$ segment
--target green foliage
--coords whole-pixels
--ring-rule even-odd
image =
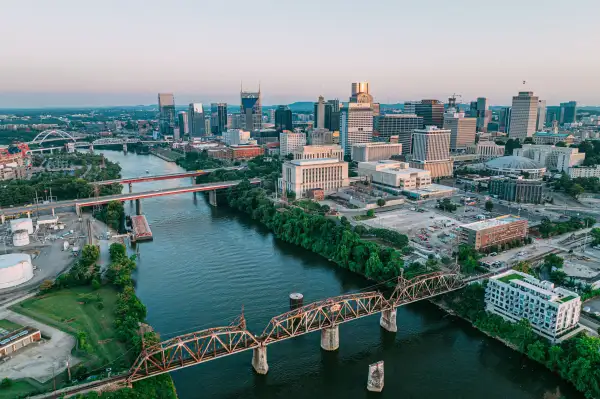
[[[600,228],[593,228],[590,232],[591,237],[592,235],[592,245],[597,246],[595,245],[600,245]]]
[[[372,218],[376,215],[375,214],[373,209],[368,209],[370,210],[367,210],[366,216],[367,216],[371,218]]]
[[[261,222],[271,229],[276,236],[285,241],[315,252],[336,263],[342,267],[376,280],[386,280],[399,275],[403,262],[400,255],[394,249],[380,246],[375,243],[362,240],[346,218],[342,217],[339,224],[332,219],[319,214],[310,214],[297,207],[276,209],[264,189],[253,187],[246,180],[237,186],[230,189],[228,193],[228,202],[230,206],[247,213],[254,219]],[[385,237],[398,243],[400,247],[407,245],[408,241],[407,237],[395,232],[383,234],[384,229],[372,229],[368,231],[379,237]]]
[[[440,201],[438,200],[437,208],[449,212],[454,212],[458,207],[456,204],[452,203],[450,199],[448,198],[444,198],[444,199]]]
[[[600,140],[587,140],[576,146],[571,146],[579,148],[579,152],[582,152],[586,154],[585,159],[583,163],[584,166],[590,166],[600,164]]]
[[[576,231],[582,229],[586,227],[586,224],[589,227],[594,225],[596,221],[593,217],[580,218],[575,216],[570,218],[570,220],[563,222],[554,222],[547,218],[543,218],[540,224],[537,228],[542,237],[547,238],[552,236],[559,235],[567,233]]]
[[[522,146],[518,138],[516,139],[508,139],[505,145],[505,155],[512,155],[515,148],[522,148]]]
[[[85,245],[81,253],[81,257],[77,260],[68,272],[61,275],[57,278],[52,286],[45,282],[40,287],[40,289],[44,288],[44,292],[47,292],[51,290],[91,284],[92,280],[99,277],[100,269],[96,262],[99,258],[99,248],[93,245]]]
[[[460,265],[463,272],[467,274],[473,273],[479,265],[479,259],[481,258],[481,254],[473,247],[465,244],[460,244],[458,250],[458,261]]]
[[[580,177],[572,179],[565,173],[563,173],[560,179],[556,180],[553,184],[555,190],[559,191],[563,191],[568,194],[574,196],[581,194],[583,192],[600,193],[600,179],[597,177]]]
[[[369,230],[370,233],[374,235],[378,238],[382,240],[390,243],[402,249],[407,248],[409,241],[407,236],[398,232],[394,230],[390,230],[381,228],[374,228]],[[412,253],[412,247],[410,251]]]
[[[513,268],[514,270],[522,272],[527,274],[531,274],[532,276],[532,268],[530,263],[526,261],[519,261]]]
[[[487,212],[491,212],[493,210],[494,206],[493,202],[490,200],[489,200],[485,202],[485,209]]]
[[[11,387],[13,385],[13,381],[9,378],[3,378],[1,382],[0,383],[0,388],[6,389]]]
[[[125,215],[124,206],[122,202],[118,201],[112,201],[107,204],[102,206],[100,211],[94,214],[95,217],[105,223],[111,228],[121,233],[125,231]]]
[[[386,205],[386,200],[382,198],[379,198],[377,201],[377,205],[380,207],[382,207]]]

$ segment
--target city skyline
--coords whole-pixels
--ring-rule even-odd
[[[460,6],[439,0],[423,4],[380,1],[377,7],[365,8],[361,1],[305,1],[302,7],[289,7],[272,1],[212,3],[207,4],[181,0],[166,4],[158,1],[81,3],[73,0],[60,0],[50,3],[30,1],[11,2],[3,9],[5,17],[0,34],[11,39],[3,43],[3,61],[0,66],[0,107],[133,105],[152,104],[156,92],[174,92],[177,104],[223,102],[235,104],[240,82],[249,87],[261,84],[264,104],[285,104],[297,101],[315,101],[319,95],[329,98],[347,98],[349,81],[369,81],[376,102],[394,103],[425,98],[445,99],[452,93],[461,93],[464,103],[485,96],[491,105],[507,105],[517,91],[531,91],[551,104],[574,100],[583,105],[599,105],[600,84],[595,69],[600,56],[593,49],[596,35],[594,18],[600,5],[592,0],[576,0],[586,12],[571,16],[576,4],[553,0],[538,4],[510,1],[485,5],[485,11],[478,2],[465,1]],[[272,56],[273,48],[290,48],[290,55],[301,49],[308,51],[300,59]],[[238,38],[249,29],[257,42],[250,46]],[[377,57],[356,54],[358,48],[369,49],[366,53]],[[189,51],[191,43],[199,43],[199,51]],[[560,56],[556,49],[568,49],[568,56]],[[290,19],[302,21],[302,25],[291,27]],[[23,15],[27,15],[27,29],[22,29]],[[323,40],[324,26],[332,34]]]

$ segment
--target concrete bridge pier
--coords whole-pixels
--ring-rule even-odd
[[[4,224],[5,223],[5,219],[6,219],[4,214],[0,215],[1,224]]]
[[[321,330],[321,349],[328,351],[334,351],[339,349],[339,326],[337,325],[330,328],[325,328]]]
[[[142,215],[142,206],[141,199],[139,198],[135,200],[136,202],[136,215]]]
[[[94,146],[92,145],[90,145],[89,150],[89,152],[93,154],[94,152]]]
[[[209,203],[211,206],[216,207],[217,205],[217,194],[216,190],[211,190],[213,191],[209,191]]]
[[[31,211],[27,211],[26,213],[28,218],[31,218]]]
[[[55,216],[55,208],[53,208],[51,209],[52,213],[52,216]]]
[[[79,218],[81,215],[81,207],[79,205],[75,205],[76,214]]]
[[[253,352],[252,365],[256,373],[263,375],[267,374],[269,368],[267,361],[267,347],[263,345],[260,346],[255,348],[254,347]]]
[[[123,152],[126,153],[127,153],[128,149],[127,148],[127,144],[125,143],[123,143]]]
[[[386,309],[381,312],[380,322],[380,326],[386,330],[390,332],[397,332],[397,325],[396,320],[397,312],[396,307],[392,309]]]
[[[132,193],[132,183],[130,183],[132,182],[128,183],[129,191],[129,193]]]

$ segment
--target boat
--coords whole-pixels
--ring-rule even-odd
[[[149,174],[149,170],[146,170],[146,173]]]

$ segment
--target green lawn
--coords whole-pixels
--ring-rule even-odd
[[[525,278],[525,277],[519,274],[515,273],[512,273],[510,274],[497,279],[505,283],[509,283],[509,281],[516,279],[520,280],[524,280]]]
[[[23,398],[33,393],[38,392],[39,388],[31,383],[27,380],[17,380],[12,382],[12,385],[8,388],[0,388],[0,399],[8,399]]]
[[[23,326],[5,319],[0,319],[0,328],[8,331],[11,332],[23,327]]]
[[[375,218],[377,216],[362,215],[358,215],[353,217],[353,219],[357,221],[367,220]]]
[[[88,366],[97,367],[111,362],[120,356],[125,352],[124,345],[117,341],[114,330],[114,314],[117,295],[117,291],[111,287],[103,287],[96,291],[89,287],[78,287],[69,289],[64,289],[44,295],[31,298],[12,306],[10,309],[74,335],[81,331],[87,333],[87,341],[91,346],[89,362]],[[96,303],[82,304],[77,296],[82,293],[100,294],[104,308],[99,310]],[[81,356],[81,352],[76,354]]]

